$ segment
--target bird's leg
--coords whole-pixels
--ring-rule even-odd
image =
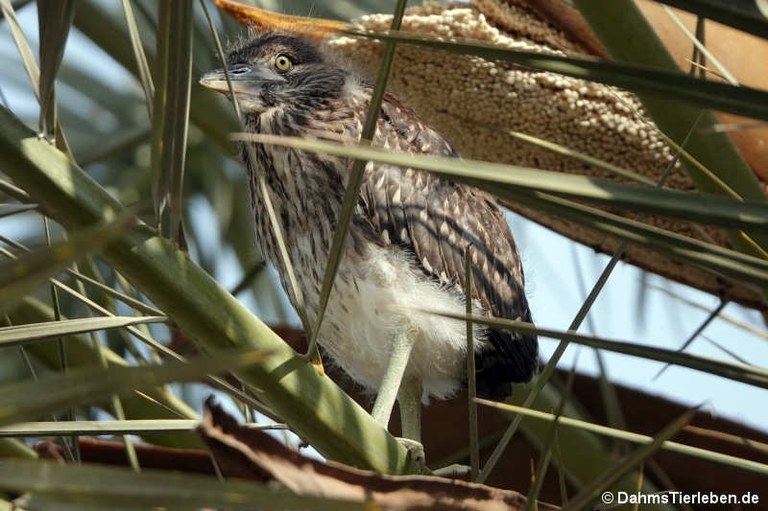
[[[425,464],[425,453],[424,448],[421,442],[421,399],[422,391],[421,380],[414,378],[407,378],[402,381],[397,399],[399,406],[401,421],[401,432],[402,438],[398,439],[408,450],[413,460],[421,464]]]
[[[420,379],[405,379],[402,383],[398,395],[398,401],[401,419],[401,431],[402,437],[417,442],[421,442],[421,397],[422,391]]]
[[[371,413],[372,417],[384,428],[388,427],[389,419],[399,392],[403,377],[416,336],[416,332],[409,323],[405,322],[396,329],[392,338],[390,355],[385,373],[380,384],[378,394]]]
[[[400,439],[416,461],[423,463],[424,459],[424,450],[420,440],[421,435],[420,414],[421,382],[417,379],[407,379],[403,378],[413,346],[417,336],[417,331],[406,321],[397,328],[392,338],[391,351],[386,370],[381,382],[378,394],[371,413],[372,417],[383,427],[387,428],[395,400],[399,401],[401,420],[401,430],[404,438]]]

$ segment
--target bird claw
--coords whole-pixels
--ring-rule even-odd
[[[298,355],[301,357],[317,371],[318,375],[325,376],[326,374],[322,360],[322,359],[316,349],[314,352],[309,352],[305,354]]]
[[[407,438],[400,437],[396,437],[397,441],[402,445],[403,445],[408,452],[410,458],[422,467],[426,467],[426,459],[424,446],[421,442]]]

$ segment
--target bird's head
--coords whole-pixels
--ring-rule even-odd
[[[226,64],[232,88],[242,109],[247,113],[262,113],[275,108],[291,110],[307,110],[321,107],[341,94],[349,73],[333,63],[309,40],[292,34],[271,32],[256,36],[228,52]],[[230,96],[224,68],[207,72],[200,80],[201,85]]]

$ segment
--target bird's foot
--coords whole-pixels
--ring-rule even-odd
[[[310,347],[306,354],[299,355],[317,371],[318,375],[323,376],[326,374],[324,368],[322,358],[315,344],[314,348]]]
[[[421,442],[407,438],[397,437],[397,441],[407,449],[410,458],[424,468],[426,465],[426,459],[424,446]]]

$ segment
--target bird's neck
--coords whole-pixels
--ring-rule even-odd
[[[261,221],[258,227],[260,237],[270,242],[272,237],[271,228],[266,221],[268,213],[264,199],[264,192],[257,187],[260,180],[264,182],[278,219],[287,235],[300,237],[309,234],[323,238],[331,234],[340,210],[351,164],[350,160],[271,144],[252,143],[243,146],[243,158],[249,170],[253,202],[257,219]],[[244,120],[246,131],[253,133],[321,139],[337,142],[358,141],[362,127],[362,121],[369,97],[358,81],[350,78],[339,95],[327,98],[325,102],[277,107],[264,112],[247,114]],[[329,232],[315,233],[318,218],[322,218]]]
[[[265,190],[287,245],[306,243],[310,239],[316,259],[322,262],[325,257],[323,240],[330,239],[340,209],[346,178],[343,174],[345,163],[331,157],[272,144],[244,143],[242,147],[242,156],[248,170],[252,202],[255,214],[257,235],[266,254],[277,266],[281,264],[273,227],[270,222]],[[312,118],[306,111],[285,109],[246,116],[245,127],[248,132],[284,136],[321,138],[318,133],[310,133]],[[320,229],[317,225],[318,217],[326,221]],[[263,183],[266,189],[261,189],[258,184]]]

